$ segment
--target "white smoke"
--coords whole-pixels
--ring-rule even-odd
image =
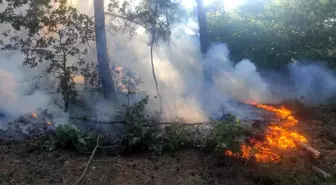
[[[164,42],[160,43],[160,47],[156,48],[154,59],[155,63],[155,69],[159,82],[159,88],[164,100],[165,114],[166,118],[170,120],[180,116],[188,121],[200,121],[208,119],[210,115],[223,109],[241,118],[250,118],[255,115],[253,111],[245,108],[234,101],[254,101],[260,103],[280,103],[285,100],[301,99],[301,96],[305,97],[302,103],[318,104],[331,98],[335,91],[336,78],[331,71],[318,65],[302,65],[298,64],[289,66],[289,70],[293,83],[282,83],[268,80],[273,76],[262,76],[252,61],[245,59],[237,63],[230,61],[230,54],[229,50],[225,44],[216,44],[209,51],[205,58],[201,58],[198,45],[198,38],[185,33],[186,28],[185,25],[179,25],[173,31],[171,44],[169,48]],[[139,35],[130,40],[121,33],[109,33],[108,40],[111,59],[114,64],[127,65],[131,67],[137,75],[143,79],[140,89],[153,96],[156,94],[155,87],[151,71],[149,52],[149,48],[144,46],[147,42],[147,36],[143,35]],[[209,69],[212,73],[213,84],[204,84],[203,75],[203,68]],[[150,107],[155,110],[159,109],[156,102]]]
[[[318,65],[305,65],[295,64],[288,66],[295,85],[268,80],[273,76],[262,77],[254,63],[246,59],[236,63],[230,61],[230,52],[225,44],[215,44],[204,58],[201,56],[197,37],[185,33],[193,30],[182,24],[174,27],[170,45],[165,42],[161,42],[159,47],[155,48],[154,59],[154,64],[160,92],[163,98],[164,108],[164,118],[169,121],[178,118],[183,118],[187,121],[192,122],[207,120],[211,116],[222,111],[229,112],[241,118],[250,118],[255,116],[255,112],[237,102],[254,100],[259,103],[277,103],[281,100],[294,99],[304,96],[304,102],[316,104],[326,101],[336,92],[336,79],[332,72]],[[116,66],[120,65],[129,66],[136,76],[141,78],[143,83],[139,84],[139,90],[137,95],[132,96],[131,101],[134,102],[140,99],[142,95],[148,94],[152,100],[148,107],[148,112],[153,113],[159,109],[158,101],[154,98],[156,91],[151,68],[149,47],[147,47],[148,35],[139,34],[130,40],[127,33],[107,29],[108,47],[111,65]],[[0,85],[0,107],[13,114],[19,114],[33,111],[37,108],[46,108],[49,104],[50,96],[39,92],[27,96],[27,89],[32,88],[27,84],[20,82],[31,78],[38,73],[38,69],[21,68],[23,56],[18,55],[6,56],[3,52],[1,56],[2,63],[0,67],[1,74]],[[115,114],[116,105],[109,106],[99,97],[86,96],[86,100],[104,114],[104,118],[109,119],[105,114],[109,112]],[[208,83],[203,80],[203,68],[211,71],[213,83]],[[92,13],[92,8],[83,7],[82,12]],[[96,54],[94,51],[87,58],[94,59]],[[119,98],[121,104],[128,100],[124,97]],[[46,80],[42,86],[46,86],[53,80]],[[89,3],[81,2],[82,6]]]
[[[0,55],[0,60],[2,61],[0,65],[0,108],[14,116],[30,112],[36,111],[37,108],[46,107],[49,102],[49,97],[41,92],[35,92],[31,94],[26,93],[27,88],[27,83],[24,82],[28,76],[24,76],[23,70],[28,70],[22,67],[23,56],[19,53],[15,53],[12,55],[8,52],[2,52]]]
[[[336,89],[336,75],[332,71],[321,65],[315,64],[303,64],[296,62],[289,65],[289,69],[291,74],[292,79],[294,83],[294,87],[293,94],[294,98],[299,99],[306,104],[313,105],[324,103],[328,103],[328,101],[335,97]]]
[[[274,99],[269,91],[267,83],[263,81],[254,64],[248,60],[244,60],[236,64],[229,60],[229,50],[225,44],[219,44],[212,47],[206,57],[202,60],[199,50],[197,37],[191,36],[185,33],[186,28],[185,25],[178,25],[173,31],[171,44],[169,48],[165,42],[160,43],[160,47],[155,48],[154,62],[156,74],[158,81],[159,89],[164,101],[164,115],[167,120],[174,120],[176,117],[183,118],[187,121],[203,121],[208,119],[210,115],[217,112],[224,106],[225,111],[234,113],[236,115],[248,117],[251,113],[247,112],[237,105],[227,101],[234,100],[242,101],[253,100],[262,103],[272,102]],[[107,36],[111,60],[115,65],[127,65],[135,72],[136,76],[141,77],[143,82],[139,87],[140,91],[144,92],[152,97],[156,95],[155,85],[151,70],[149,51],[149,47],[143,47],[147,42],[147,36],[143,35],[137,35],[134,39],[130,40],[121,33],[110,32]],[[203,75],[203,67],[209,69],[212,73],[213,83],[204,84]],[[150,108],[157,111],[159,107],[155,100]]]

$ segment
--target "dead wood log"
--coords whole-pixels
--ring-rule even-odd
[[[323,170],[313,165],[312,167],[312,171],[320,178],[323,180],[327,181],[328,180],[331,178],[331,175]]]
[[[170,125],[185,125],[189,126],[196,125],[214,125],[212,124],[216,122],[214,121],[208,121],[191,123],[177,122],[171,121],[173,122],[161,122],[154,124],[148,125],[146,126],[151,126]],[[123,120],[111,121],[102,121],[90,119],[83,117],[70,117],[70,119],[77,120],[87,121],[91,122],[95,122],[105,124],[116,124],[120,123],[123,124],[127,124],[127,121]],[[262,126],[258,126],[261,127],[265,127],[265,123],[267,123],[273,121],[273,119],[269,119],[271,120],[240,120],[245,126],[246,124],[246,129],[251,129],[247,127],[247,125],[249,125],[255,127],[256,123],[258,123],[263,122]]]
[[[127,122],[123,120],[117,121],[103,121],[95,120],[84,118],[74,117],[70,117],[70,119],[77,120],[86,121],[98,123],[105,124],[117,124],[121,123],[122,124],[126,124]]]
[[[321,157],[321,153],[320,152],[309,145],[305,143],[301,142],[296,142],[297,145],[309,153],[315,158],[313,159],[319,159]]]
[[[305,143],[298,141],[294,141],[298,147],[299,147],[303,149],[308,153],[315,159],[317,159],[321,158],[321,152],[309,145]],[[252,126],[245,126],[243,127],[245,131],[253,136],[264,136],[265,134],[265,129],[268,129],[265,127],[255,128]]]
[[[144,125],[142,126],[149,127],[153,127],[165,125],[176,125],[187,126],[204,125],[210,126],[214,125],[210,122],[205,122],[191,123],[167,122],[159,122],[159,123]],[[104,124],[128,124],[128,122],[124,120],[116,121],[101,121],[89,119],[86,118],[70,117],[70,119],[86,121],[90,122],[94,122]]]

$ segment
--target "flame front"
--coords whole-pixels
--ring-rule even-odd
[[[253,139],[250,139],[250,145],[244,144],[241,147],[241,154],[234,153],[231,151],[225,151],[225,155],[247,159],[254,157],[256,161],[261,162],[276,162],[280,161],[280,155],[275,151],[292,149],[296,147],[296,142],[306,143],[307,141],[305,137],[294,131],[290,131],[291,127],[295,126],[298,122],[292,114],[292,112],[284,107],[277,108],[272,106],[254,103],[255,102],[244,102],[250,104],[262,109],[275,113],[280,120],[279,122],[271,122],[266,129],[265,134],[265,141],[257,141]]]

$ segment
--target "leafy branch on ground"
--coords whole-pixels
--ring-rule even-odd
[[[56,130],[55,134],[50,136],[44,143],[44,148],[49,149],[47,150],[61,149],[76,150],[76,151],[84,153],[92,151],[96,144],[96,138],[98,137],[97,134],[91,133],[84,133],[72,125],[66,124],[62,125],[59,125],[56,129]],[[100,137],[100,141],[104,139]]]
[[[246,136],[246,134],[242,126],[241,125],[240,121],[233,116],[229,114],[227,115],[225,120],[216,121],[214,124],[214,128],[212,129],[208,138],[206,142],[205,149],[209,150],[214,150],[219,152],[223,152],[223,151],[228,149],[232,151],[239,152],[240,152],[240,147],[241,145],[244,141],[244,136]]]
[[[150,100],[149,96],[145,96],[139,101],[125,108],[124,125],[124,134],[122,140],[114,144],[122,146],[129,152],[149,150],[156,154],[160,155],[164,152],[172,152],[187,148],[193,148],[222,153],[225,149],[229,149],[233,151],[238,151],[242,142],[243,142],[244,131],[237,119],[231,115],[226,116],[226,120],[217,121],[213,121],[210,125],[206,124],[193,125],[188,123],[178,122],[162,125],[155,123],[154,119],[146,113],[146,107]],[[64,125],[59,125],[56,130],[56,133],[50,137],[51,138],[45,142],[51,142],[50,150],[57,148],[64,149],[73,149],[80,152],[86,152],[90,151],[94,148],[96,135],[92,132],[88,133],[83,133],[72,125],[66,124]]]

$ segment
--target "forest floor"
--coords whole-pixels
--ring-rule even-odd
[[[148,152],[116,156],[107,156],[97,154],[90,165],[86,174],[83,179],[79,184],[94,185],[201,185],[210,184],[217,185],[284,184],[290,184],[294,185],[305,184],[326,184],[330,185],[334,183],[325,183],[317,178],[315,174],[311,172],[310,168],[300,155],[302,151],[293,151],[295,157],[287,161],[280,164],[258,164],[251,162],[246,163],[226,157],[222,158],[217,158],[212,155],[202,153],[196,150],[183,150],[183,151],[155,156]],[[2,142],[0,145],[0,184],[27,185],[55,185],[57,184],[72,185],[80,176],[90,155],[81,155],[68,151],[62,151],[58,150],[49,152],[32,146],[28,142],[20,143]],[[297,117],[300,121],[299,129],[301,133],[308,137],[310,145],[323,153],[324,157],[319,162],[319,167],[332,174],[336,171],[336,106],[325,106],[327,107],[307,108],[297,113]]]

